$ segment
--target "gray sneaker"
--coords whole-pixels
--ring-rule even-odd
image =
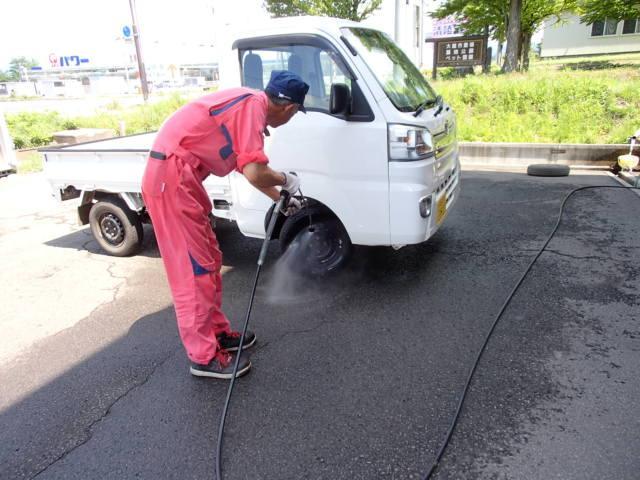
[[[222,349],[217,352],[215,357],[206,365],[199,364],[192,362],[190,368],[190,373],[195,376],[223,379],[232,379],[233,370],[236,359],[237,353],[230,353]],[[250,370],[251,366],[249,355],[245,353],[241,353],[237,371],[236,378],[245,374]]]

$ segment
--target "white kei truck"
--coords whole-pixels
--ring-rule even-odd
[[[399,247],[426,241],[439,229],[460,193],[460,174],[455,115],[449,105],[437,95],[415,65],[385,33],[354,22],[332,18],[298,17],[272,20],[259,29],[235,38],[228,57],[221,62],[221,88],[241,85],[260,90],[267,84],[272,70],[290,70],[301,76],[310,86],[305,102],[307,114],[299,113],[287,124],[271,131],[265,139],[265,149],[273,169],[297,172],[317,230],[323,232],[315,263],[329,271],[344,264],[353,245]],[[67,146],[43,149],[45,175],[59,200],[79,198],[79,223],[89,224],[98,243],[109,254],[119,256],[133,255],[142,243],[143,223],[149,223],[141,193],[141,180],[155,132]],[[209,176],[204,184],[213,204],[212,216],[235,221],[242,235],[263,239],[272,201],[250,185],[241,174],[234,172],[224,178]],[[279,219],[273,238],[278,238],[283,249],[310,223],[305,210]]]

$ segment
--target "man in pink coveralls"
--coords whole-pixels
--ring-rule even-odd
[[[252,367],[248,355],[238,351],[240,333],[232,331],[229,321],[221,310],[222,288],[220,271],[222,260],[216,237],[208,219],[213,206],[202,184],[207,175],[224,176],[235,170],[243,174],[251,184],[275,201],[279,198],[278,186],[292,194],[298,191],[300,184],[297,176],[271,170],[264,149],[264,135],[267,126],[277,127],[286,123],[300,110],[304,111],[304,99],[309,87],[300,77],[288,71],[274,71],[264,92],[243,88],[229,89],[205,96],[182,107],[164,122],[154,142],[142,180],[142,193],[147,210],[150,215],[172,293],[180,336],[191,363],[190,372],[195,376],[231,379],[235,355],[240,355],[237,377],[245,373]],[[255,344],[256,335],[247,330],[243,350]],[[289,204],[289,213],[300,208],[300,204],[293,196]]]

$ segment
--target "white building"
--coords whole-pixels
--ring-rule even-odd
[[[608,54],[615,53],[640,52],[640,19],[636,19],[620,21],[612,19],[606,19],[590,25],[581,23],[579,17],[575,15],[566,15],[561,22],[550,20],[545,23],[541,51],[541,57],[553,57]]]

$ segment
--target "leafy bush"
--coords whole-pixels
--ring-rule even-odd
[[[40,147],[51,143],[53,136],[53,132],[64,129],[64,119],[56,112],[46,112],[42,113],[30,112],[24,112],[13,115],[7,115],[7,124],[15,144],[16,148]]]
[[[628,136],[640,127],[640,97],[637,93],[640,89],[640,71],[636,69],[619,69],[604,71],[566,71],[548,68],[533,70],[530,74],[468,76],[462,79],[433,81],[433,86],[453,107],[457,114],[459,139],[465,141],[504,142],[568,143],[625,143]]]

